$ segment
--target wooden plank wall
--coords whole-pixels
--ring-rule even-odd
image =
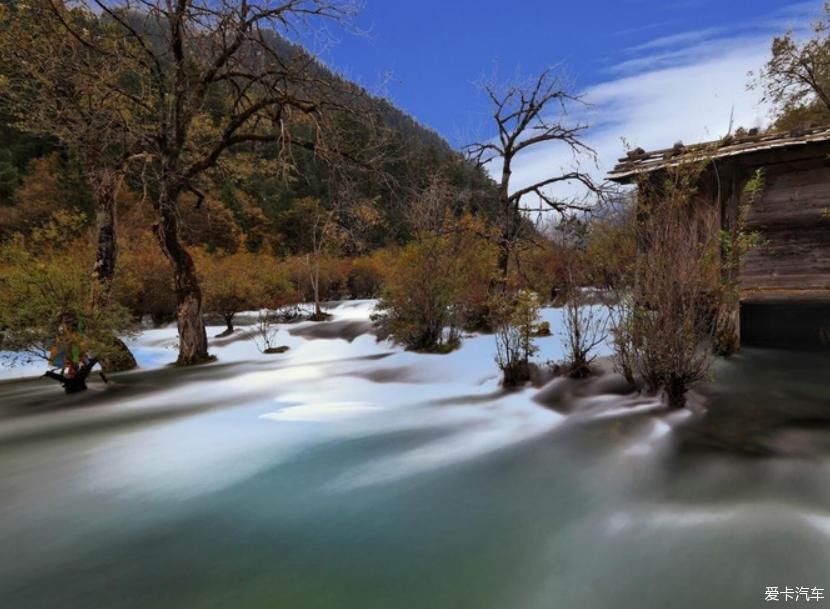
[[[815,291],[830,290],[830,167],[821,159],[772,166],[765,169],[765,187],[762,195],[753,205],[748,214],[747,229],[759,232],[761,243],[747,254],[741,274],[741,287],[751,292],[773,293],[779,290]]]

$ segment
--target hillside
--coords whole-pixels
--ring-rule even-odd
[[[439,134],[423,125],[388,100],[374,95],[330,70],[300,47],[275,34],[272,43],[278,54],[290,60],[302,57],[314,79],[329,83],[344,105],[360,103],[356,111],[378,117],[387,138],[383,164],[376,172],[359,172],[349,177],[358,187],[357,197],[373,201],[383,217],[383,230],[377,231],[365,245],[371,249],[393,242],[406,241],[409,233],[405,215],[413,194],[427,186],[428,177],[442,172],[461,192],[464,205],[489,216],[492,209],[492,185],[485,173],[462,158]],[[273,172],[273,159],[278,155],[273,146],[243,147],[237,147],[221,171],[214,172],[202,187],[207,197],[202,221],[189,212],[185,224],[185,238],[192,245],[236,247],[244,243],[252,252],[268,246],[277,254],[302,253],[304,241],[290,232],[297,201],[310,197],[323,200],[331,197],[327,168],[308,150],[298,149],[291,152],[293,166],[288,174]],[[60,208],[78,209],[91,217],[93,208],[83,175],[71,152],[54,139],[19,131],[0,107],[0,234],[7,236],[17,231],[27,232],[48,218],[51,212]],[[138,175],[127,176],[129,189],[135,195],[143,189]],[[360,130],[366,129],[356,120],[354,142],[377,136]],[[205,234],[222,230],[232,237]],[[124,196],[128,208],[137,196]]]

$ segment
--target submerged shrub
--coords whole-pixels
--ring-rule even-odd
[[[520,290],[514,295],[500,293],[491,299],[491,308],[496,344],[496,362],[503,372],[503,384],[508,387],[514,387],[522,384],[530,379],[530,359],[538,350],[533,338],[539,335],[539,314],[540,302],[537,294],[528,290]]]
[[[445,345],[454,346],[458,341],[458,316],[454,304],[456,300],[457,280],[452,244],[446,236],[432,235],[404,246],[389,264],[388,273],[379,303],[377,320],[386,332],[409,349],[421,351],[436,351],[445,349]]]
[[[281,272],[280,262],[264,254],[240,251],[232,254],[211,254],[203,251],[199,257],[199,266],[203,280],[203,287],[205,303],[204,307],[207,312],[221,316],[226,325],[226,335],[234,331],[233,320],[238,312],[276,306],[275,303],[284,301],[294,295],[294,290],[285,272]]]
[[[258,350],[262,353],[266,353],[275,346],[274,342],[278,333],[279,329],[277,325],[278,321],[274,313],[266,309],[258,311],[254,329],[254,341]]]
[[[713,317],[718,308],[720,260],[717,208],[697,194],[696,185],[705,166],[697,164],[672,170],[660,183],[641,185],[637,234],[640,251],[636,259],[630,296],[623,299],[614,316],[614,331],[618,366],[627,377],[640,376],[649,392],[663,392],[669,405],[676,408],[684,405],[686,392],[691,384],[706,378],[712,359]]]
[[[596,358],[596,348],[606,340],[607,334],[607,319],[596,305],[586,303],[578,290],[570,290],[566,297],[563,328],[564,334],[564,343],[568,373],[573,378],[582,378],[588,376],[591,372],[591,365]]]
[[[382,329],[409,349],[422,351],[443,352],[458,346],[461,329],[473,325],[475,318],[487,303],[487,291],[495,269],[496,256],[494,247],[481,236],[481,221],[467,215],[458,218],[446,216],[437,228],[421,231],[414,240],[399,250],[386,250],[383,263],[384,281],[376,319]]]

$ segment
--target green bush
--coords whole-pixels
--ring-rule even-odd
[[[49,358],[53,346],[71,343],[73,349],[81,353],[88,353],[101,360],[120,356],[124,346],[113,337],[130,333],[132,326],[132,317],[125,307],[115,303],[93,305],[96,291],[101,288],[92,278],[93,251],[83,233],[84,217],[58,211],[45,226],[35,230],[27,238],[19,233],[0,245],[0,344],[0,348],[17,354],[16,359]]]

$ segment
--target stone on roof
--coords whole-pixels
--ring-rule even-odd
[[[744,130],[739,128],[734,134],[717,140],[687,146],[679,141],[671,148],[647,152],[641,148],[637,148],[627,153],[608,175],[608,179],[622,183],[629,183],[636,176],[671,167],[687,162],[692,162],[708,159],[718,159],[739,156],[766,150],[799,146],[830,141],[830,126],[794,129],[784,133],[762,133],[757,129]]]

